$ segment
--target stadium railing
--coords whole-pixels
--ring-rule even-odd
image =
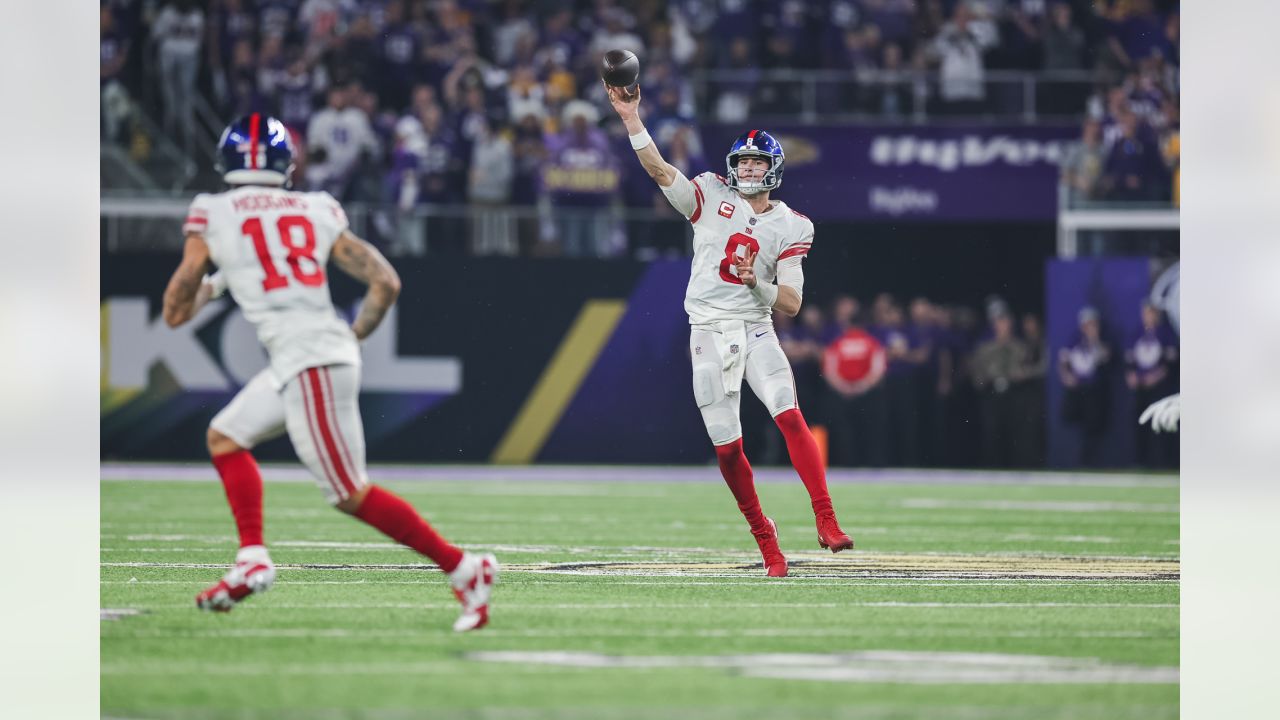
[[[1168,202],[1110,202],[1094,201],[1084,202],[1071,200],[1065,187],[1059,187],[1059,212],[1057,222],[1057,256],[1066,259],[1082,256],[1117,255],[1147,255],[1157,257],[1177,257],[1180,251],[1180,213],[1177,207]]]
[[[974,103],[950,105],[941,100],[942,79],[937,71],[829,70],[774,69],[770,70],[703,70],[690,74],[694,95],[694,110],[700,121],[740,122],[750,117],[755,122],[839,123],[844,122],[1008,122],[1029,123],[1072,120],[1082,117],[1087,100],[1101,79],[1092,71],[987,71],[982,75],[982,98]],[[896,96],[886,105],[885,92]]]
[[[556,208],[545,202],[535,206],[423,205],[404,211],[392,205],[352,202],[343,204],[354,232],[376,243],[391,255],[425,255],[445,251],[481,255],[534,256],[565,246],[565,227],[575,224],[589,229],[583,235],[590,238],[591,247],[581,247],[577,254],[586,257],[634,257],[645,260],[664,255],[691,255],[691,226],[674,212],[616,207],[597,209]],[[190,200],[167,194],[125,194],[104,193],[99,204],[102,251],[110,253],[149,252],[181,252],[183,242],[182,225]]]

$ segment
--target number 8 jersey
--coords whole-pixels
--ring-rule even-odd
[[[691,181],[679,174],[672,185],[662,189],[671,204],[688,218],[694,228],[692,269],[685,300],[685,308],[693,325],[723,320],[770,321],[772,310],[755,297],[737,276],[735,261],[749,250],[758,253],[754,267],[758,282],[774,283],[780,268],[791,269],[790,274],[801,282],[800,266],[813,241],[814,225],[808,218],[792,210],[783,202],[776,200],[765,213],[755,213],[746,200],[726,184],[724,178],[706,171]]]
[[[203,235],[213,262],[223,275],[230,293],[268,351],[273,379],[279,389],[305,368],[339,364],[360,365],[359,346],[349,324],[338,316],[332,304],[325,268],[331,248],[349,224],[340,205],[328,192],[305,193],[264,186],[245,186],[221,193],[197,195],[191,205],[182,231]]]

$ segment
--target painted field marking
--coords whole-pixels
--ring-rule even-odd
[[[962,509],[1030,511],[1071,512],[1091,513],[1102,512],[1158,513],[1179,513],[1179,505],[1175,503],[1168,504],[1098,501],[1027,501],[1005,500],[959,500],[928,498],[908,498],[897,502],[896,506],[913,509]]]
[[[733,655],[645,656],[626,656],[574,651],[485,651],[466,653],[465,659],[522,666],[541,665],[557,667],[656,670],[687,668],[711,668],[756,678],[843,682],[936,684],[1178,684],[1179,668],[1112,664],[1099,659],[989,653],[871,651],[841,653],[777,653]]]
[[[1178,580],[1181,566],[1176,559],[1081,556],[1071,557],[1034,557],[1003,555],[958,555],[847,553],[842,558],[806,559],[794,556],[789,566],[793,577],[874,579],[878,578],[1021,579],[1067,580],[1076,579],[1150,580]],[[638,562],[612,561],[506,564],[510,572],[616,576],[743,577],[759,575],[758,560],[719,562]],[[427,570],[435,567],[427,564],[392,564],[309,563],[305,564],[277,564],[278,568],[328,570]],[[102,567],[218,568],[221,564],[175,563],[102,562]],[[138,548],[139,552],[164,552],[178,549]]]
[[[854,638],[917,638],[988,639],[1177,639],[1179,634],[1139,631],[996,631],[944,629],[938,628],[902,629],[858,628],[767,629],[753,628],[716,630],[596,629],[571,628],[538,630],[510,630],[490,627],[485,634],[485,639],[522,638],[676,638],[732,639],[744,637],[761,638],[824,638],[831,637]],[[377,630],[335,628],[239,629],[181,631],[122,630],[110,636],[116,638],[161,639],[194,639],[199,638],[256,640],[290,638],[391,642],[399,644],[438,643],[441,636],[438,631]]]

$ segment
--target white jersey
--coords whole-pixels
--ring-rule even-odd
[[[184,233],[202,233],[213,262],[219,268],[235,301],[255,328],[270,357],[270,367],[276,387],[281,388],[305,368],[337,364],[359,365],[359,345],[348,323],[339,317],[332,304],[325,268],[331,248],[349,224],[340,205],[328,192],[304,193],[270,187],[247,186],[216,194],[200,194],[194,198],[184,226]]]
[[[772,309],[764,305],[737,277],[736,260],[750,250],[758,253],[754,267],[758,282],[771,283],[783,272],[790,271],[792,281],[787,283],[799,291],[802,280],[800,266],[813,241],[814,225],[808,218],[792,210],[783,202],[776,200],[765,213],[755,213],[746,200],[726,184],[724,178],[707,171],[691,181],[679,174],[672,186],[661,188],[672,205],[686,216],[694,227],[694,256],[684,306],[693,325],[729,320],[753,322],[770,321]]]

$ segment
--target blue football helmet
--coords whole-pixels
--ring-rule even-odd
[[[232,185],[253,184],[280,186],[287,186],[294,166],[294,149],[289,132],[283,123],[272,117],[258,113],[253,113],[235,121],[224,130],[218,143],[216,167],[227,183]]]
[[[751,130],[738,138],[733,144],[726,158],[727,166],[727,185],[744,195],[749,195],[778,188],[782,181],[785,156],[781,144],[767,132],[760,130]],[[741,183],[737,176],[737,166],[740,158],[746,156],[765,158],[771,164],[760,183]]]

